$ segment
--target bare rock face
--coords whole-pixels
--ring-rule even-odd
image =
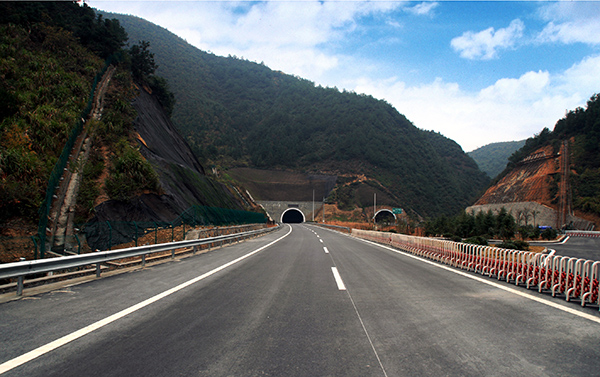
[[[158,174],[162,193],[159,195],[150,193],[144,194],[127,201],[107,200],[95,208],[96,217],[86,225],[87,240],[92,248],[101,248],[106,242],[106,236],[101,227],[107,222],[118,222],[126,226],[132,222],[149,223],[170,223],[188,208],[197,205],[243,210],[242,199],[226,186],[219,183],[206,176],[203,168],[196,158],[186,141],[179,133],[155,97],[142,89],[132,103],[139,115],[133,123],[137,132],[142,155],[149,161]],[[132,232],[128,230],[114,231],[111,236],[111,243],[129,242]]]

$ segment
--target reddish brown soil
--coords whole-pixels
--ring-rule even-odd
[[[545,154],[546,158],[542,158],[523,163],[511,172],[495,185],[489,188],[481,198],[475,203],[476,205],[518,202],[536,202],[554,208],[557,206],[551,203],[553,199],[550,193],[550,187],[553,180],[552,175],[559,173],[560,161],[562,157],[553,155],[552,147],[549,146],[536,151],[533,155]]]

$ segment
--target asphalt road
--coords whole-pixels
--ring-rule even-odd
[[[289,226],[266,236],[189,258],[113,276],[0,305],[0,372],[7,370],[2,376],[454,376],[592,376],[600,372],[600,316],[593,310],[457,270],[320,228],[302,224]]]
[[[596,261],[600,260],[600,238],[582,237],[569,237],[565,242],[555,243],[539,243],[541,244],[549,249],[555,249],[557,255],[567,256],[587,259]]]

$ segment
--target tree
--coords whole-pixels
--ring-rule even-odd
[[[139,43],[132,46],[129,51],[131,59],[131,69],[134,79],[139,80],[145,80],[149,76],[153,74],[158,67],[155,63],[154,56],[149,50],[150,43],[147,41],[140,41]]]
[[[516,223],[514,217],[507,212],[505,208],[502,208],[498,214],[497,219],[497,228],[496,233],[504,239],[508,239],[513,238],[516,230]]]

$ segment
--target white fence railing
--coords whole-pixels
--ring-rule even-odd
[[[406,235],[353,229],[351,234],[357,237],[384,244],[409,252],[415,255],[438,261],[459,268],[464,269],[519,285],[524,285],[529,289],[534,288],[540,292],[545,291],[555,296],[564,296],[566,300],[579,299],[583,307],[588,303],[600,304],[598,292],[600,273],[600,261],[587,260],[578,258],[554,255],[554,251],[547,253],[537,253],[468,244],[430,238],[410,236]]]

